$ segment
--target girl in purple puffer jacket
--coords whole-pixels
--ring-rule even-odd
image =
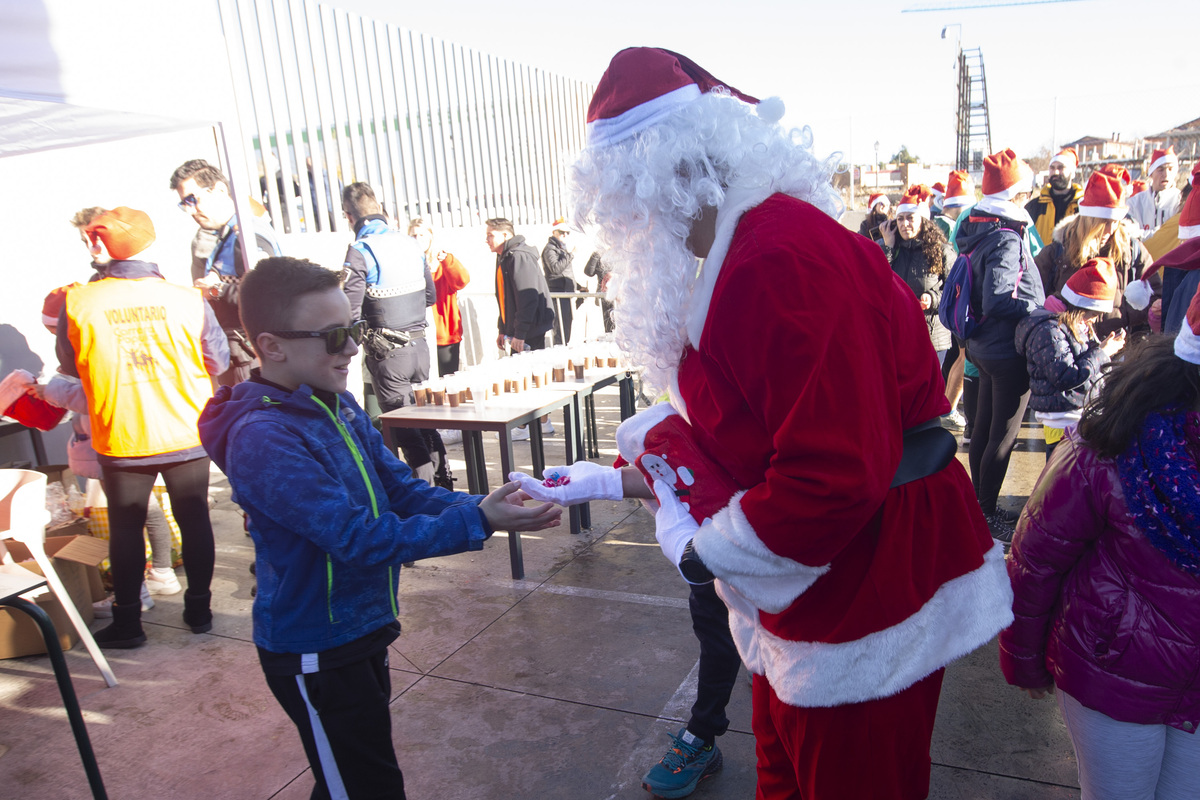
[[[1008,566],[1014,596],[1014,624],[1000,634],[1000,662],[1007,681],[1038,699],[1055,690],[1076,753],[1083,800],[1196,798],[1200,786],[1200,624],[1200,342],[1200,294],[1188,314],[1195,330],[1185,328],[1178,338],[1154,337],[1137,344],[1107,375],[1098,400],[1085,410],[1078,430],[1069,431],[1048,464],[1019,521]]]

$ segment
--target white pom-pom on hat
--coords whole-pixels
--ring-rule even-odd
[[[1139,280],[1129,283],[1124,292],[1124,298],[1133,309],[1140,311],[1146,309],[1150,302],[1152,294],[1150,285],[1144,280]]]
[[[761,99],[757,104],[756,109],[758,117],[769,123],[776,123],[781,119],[785,112],[785,105],[781,98],[775,96]]]

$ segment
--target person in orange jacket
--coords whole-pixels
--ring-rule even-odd
[[[438,368],[439,374],[443,376],[457,372],[459,368],[459,354],[463,331],[461,315],[458,307],[457,292],[469,283],[470,275],[461,262],[451,253],[434,247],[432,229],[422,218],[415,218],[408,225],[408,235],[415,239],[423,251],[434,280],[437,296],[435,308]]]

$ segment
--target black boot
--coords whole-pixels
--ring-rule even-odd
[[[112,607],[113,623],[94,634],[94,639],[101,648],[110,649],[127,649],[139,647],[147,641],[140,622],[141,610],[141,602],[139,597],[134,603],[121,605],[114,603]]]
[[[189,590],[184,594],[184,606],[183,619],[193,633],[197,634],[209,632],[212,628],[212,614],[210,606],[211,598],[211,592],[195,593]]]

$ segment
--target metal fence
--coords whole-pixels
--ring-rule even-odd
[[[355,181],[369,182],[392,219],[424,218],[436,227],[472,226],[492,217],[506,217],[518,224],[546,224],[565,209],[566,166],[584,145],[586,109],[594,86],[365,17],[312,0],[219,0],[246,150],[257,161],[261,199],[269,208],[277,228],[287,232],[344,230],[347,226],[339,205],[341,187]]]

